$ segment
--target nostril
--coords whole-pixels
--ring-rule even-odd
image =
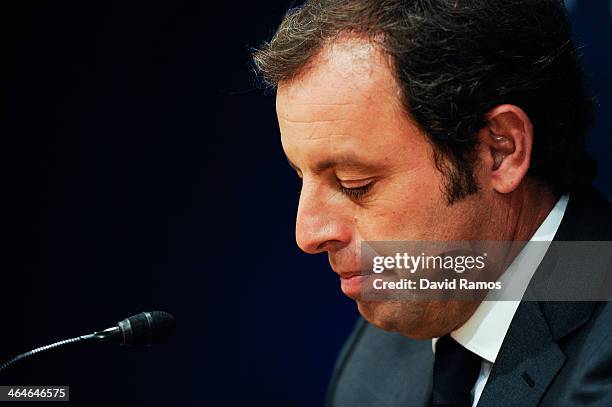
[[[328,246],[328,242],[323,242],[317,247],[317,251],[320,252],[326,251],[327,250],[326,247]]]
[[[345,245],[339,240],[329,240],[320,244],[317,248],[317,252],[325,252],[323,251],[334,252],[339,250]]]

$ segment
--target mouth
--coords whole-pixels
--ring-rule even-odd
[[[344,294],[348,297],[357,300],[361,295],[361,289],[364,277],[366,277],[359,272],[349,272],[345,273],[336,273],[340,276],[341,289]]]

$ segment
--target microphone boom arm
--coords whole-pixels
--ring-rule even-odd
[[[48,345],[42,346],[16,356],[4,363],[0,365],[0,372],[17,362],[39,353],[48,351],[62,346],[91,340],[96,338],[97,333],[92,334],[83,335],[53,343]]]

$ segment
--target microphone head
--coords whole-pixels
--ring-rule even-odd
[[[144,312],[125,319],[121,321],[117,324],[122,334],[122,344],[129,346],[147,346],[165,341],[168,338],[174,333],[175,327],[175,319],[171,314],[161,311],[153,311],[149,312]]]

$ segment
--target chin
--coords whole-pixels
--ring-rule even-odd
[[[452,326],[446,322],[448,315],[444,315],[442,310],[437,302],[413,301],[384,301],[380,302],[370,301],[357,301],[357,307],[362,317],[372,325],[389,332],[396,332],[413,339],[429,339],[444,336],[453,330]]]
[[[423,331],[423,327],[431,326],[432,321],[429,322],[425,320],[424,315],[425,308],[424,303],[389,301],[384,302],[364,301],[357,301],[358,309],[363,318],[371,324],[379,328],[389,332],[396,332],[415,339],[425,339],[434,337]]]

